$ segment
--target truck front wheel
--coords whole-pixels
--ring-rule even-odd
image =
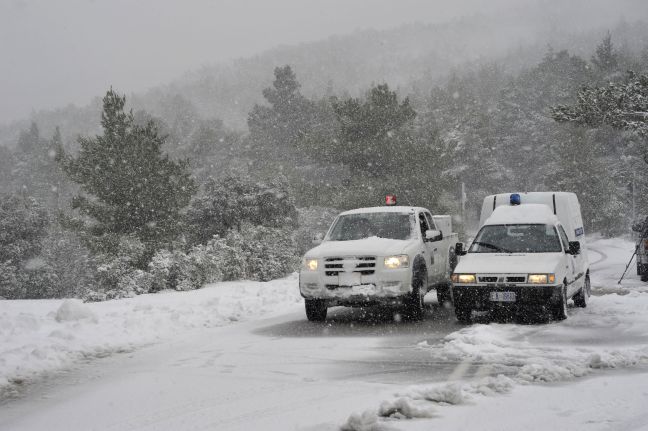
[[[446,302],[451,303],[452,301],[451,292],[451,288],[449,284],[444,284],[442,285],[438,285],[436,289],[437,293],[437,298],[440,306],[443,306]]]
[[[424,286],[424,281],[427,277],[426,271],[419,269],[420,270],[415,270],[412,282],[412,291],[408,296],[405,302],[405,311],[406,317],[412,320],[419,320],[423,318],[424,312],[424,297],[421,293]]]
[[[327,306],[325,301],[316,299],[305,299],[305,308],[307,319],[310,321],[325,321],[327,314]]]

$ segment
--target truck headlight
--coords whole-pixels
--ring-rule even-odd
[[[528,283],[533,284],[542,284],[555,283],[555,274],[529,274],[528,277]]]
[[[303,266],[304,269],[310,271],[316,271],[318,268],[318,260],[316,259],[304,259]]]
[[[476,279],[475,274],[455,274],[457,273],[453,274],[452,273],[451,280],[453,283],[468,284],[475,283]]]
[[[392,269],[405,268],[409,267],[409,259],[408,255],[398,255],[394,256],[384,257],[384,267],[388,269]]]

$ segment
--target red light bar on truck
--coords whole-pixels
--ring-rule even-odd
[[[396,205],[397,200],[395,195],[390,194],[385,196],[385,205],[390,206]]]

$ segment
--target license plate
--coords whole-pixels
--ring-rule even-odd
[[[360,285],[361,283],[361,277],[360,273],[346,273],[342,272],[344,273],[339,273],[338,278],[339,276],[339,280],[338,284],[341,286],[353,286]]]
[[[504,291],[506,292],[490,292],[490,301],[505,302],[515,302],[516,300],[516,293],[514,292],[508,292]]]

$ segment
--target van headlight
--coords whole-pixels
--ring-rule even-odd
[[[476,278],[475,274],[463,274],[459,273],[459,274],[456,273],[451,275],[451,280],[453,283],[468,284],[474,283],[476,282]]]
[[[555,283],[555,274],[529,274],[527,279],[529,284],[550,284]]]
[[[316,259],[304,259],[303,264],[303,268],[308,271],[316,271],[318,268],[318,260]]]
[[[409,267],[409,259],[408,255],[398,255],[394,256],[389,256],[384,258],[384,267],[388,269],[394,269],[405,268]]]

